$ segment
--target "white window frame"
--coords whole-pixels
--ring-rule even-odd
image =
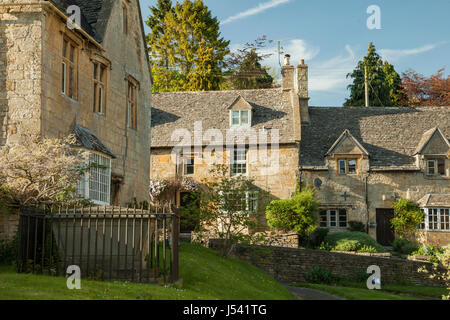
[[[348,210],[344,208],[334,208],[332,209],[327,209],[319,210],[319,226],[321,228],[347,228],[348,226]],[[346,218],[345,222],[346,226],[345,227],[341,227],[340,224],[341,223],[340,218],[340,214],[339,214],[341,210],[345,210],[346,214]],[[322,221],[320,220],[321,216],[320,213],[324,211],[326,211],[326,226],[321,226],[320,224]],[[334,212],[334,221],[331,220],[332,214],[330,213]],[[332,225],[332,221],[333,223],[335,225]]]
[[[239,175],[243,176],[247,176],[248,174],[248,148],[239,148],[239,147],[232,150],[231,159],[230,173],[232,177],[239,176]],[[234,172],[233,167],[235,165],[245,165],[245,173],[240,173]],[[240,159],[236,159],[235,156],[236,152],[242,152],[242,150],[245,154],[245,160]]]
[[[258,213],[259,197],[259,193],[256,191],[247,191],[246,194],[246,209],[249,214],[256,214]],[[250,205],[253,200],[254,204],[254,209],[252,210],[250,210],[251,205]]]
[[[91,156],[97,157],[107,163],[99,163],[107,168],[101,168],[93,167],[88,170],[82,177],[80,181],[77,186],[77,194],[82,197],[86,199],[90,200],[97,205],[110,206],[111,180],[111,158],[103,154],[95,152],[89,151],[89,158],[85,160],[87,165],[94,163]],[[92,175],[95,174],[99,180],[93,182]],[[98,190],[93,190],[94,183],[99,187]],[[103,185],[105,190],[101,190],[101,185]],[[93,197],[97,193],[99,197]],[[99,195],[103,193],[103,198]],[[100,172],[104,170],[107,172]]]
[[[251,110],[230,110],[230,127],[251,127],[252,119],[252,115]],[[233,121],[233,114],[234,112],[238,112],[239,114],[238,121],[239,123],[238,124],[234,124]],[[242,123],[242,118],[243,113],[247,113],[248,115],[248,123]]]
[[[439,232],[450,232],[450,208],[444,208],[431,207],[427,208],[423,208],[421,209],[425,214],[424,222],[417,228],[424,231]],[[430,228],[430,218],[436,218],[431,221],[433,228]],[[449,228],[447,229],[443,229],[448,222]],[[442,219],[444,216],[444,225],[443,227]],[[436,225],[436,228],[433,227]]]

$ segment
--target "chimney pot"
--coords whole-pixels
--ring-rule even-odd
[[[286,54],[285,57],[285,64],[286,66],[290,65],[290,57],[292,57],[288,54]]]
[[[294,66],[290,65],[290,55],[286,53],[284,62],[286,63],[281,67],[282,81],[282,88],[285,90],[294,90],[295,74],[295,70]]]
[[[301,66],[302,65],[306,64],[304,62],[306,61],[303,59],[301,59],[300,62]]]

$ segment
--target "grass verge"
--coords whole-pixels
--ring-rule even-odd
[[[0,266],[0,299],[21,299],[42,300],[46,299],[71,300],[110,300],[114,299],[123,300],[131,299],[150,300],[240,300],[289,300],[295,298],[289,291],[277,282],[270,276],[261,270],[243,261],[232,258],[223,258],[215,251],[193,244],[182,243],[180,250],[180,275],[184,282],[183,288],[165,287],[148,284],[139,284],[120,281],[108,282],[82,280],[82,290],[67,290],[66,279],[61,277],[54,277],[26,274],[17,274],[11,266]]]

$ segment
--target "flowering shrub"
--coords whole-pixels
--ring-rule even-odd
[[[184,177],[177,177],[170,179],[150,180],[149,191],[149,195],[152,203],[165,202],[169,202],[177,191],[182,191],[193,192],[199,190],[199,183],[194,180],[190,178]]]
[[[87,168],[85,161],[88,153],[72,148],[76,138],[72,135],[64,139],[50,139],[30,134],[23,134],[20,139],[20,143],[4,146],[0,151],[0,200],[4,203],[10,205],[33,205],[45,202],[66,202],[75,200],[74,193],[76,185],[83,173]]]
[[[449,290],[447,295],[443,295],[442,298],[444,300],[450,300],[450,245],[448,245],[440,250],[442,251],[436,253],[437,262],[433,264],[432,270],[428,270],[425,266],[418,269],[419,273],[420,272],[429,274],[431,279],[436,279],[441,281],[447,288]]]

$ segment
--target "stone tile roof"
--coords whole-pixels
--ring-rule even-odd
[[[64,13],[66,13],[66,9],[71,5],[76,5],[80,7],[82,16],[81,21],[81,26],[83,29],[85,31],[97,41],[102,42],[106,28],[107,23],[115,0],[50,0],[54,5]]]
[[[75,124],[74,129],[74,133],[77,139],[75,146],[102,153],[108,155],[114,159],[118,158],[92,131],[77,124]]]
[[[348,129],[353,135],[369,153],[371,168],[378,169],[409,170],[416,168],[414,156],[415,151],[425,132],[435,127],[440,128],[446,138],[450,139],[450,107],[396,108],[334,108],[310,107],[310,124],[302,126],[301,155],[301,164],[307,167],[321,167],[325,164],[324,157],[329,149],[344,130]]]
[[[240,95],[253,107],[252,128],[257,130],[264,129],[279,129],[280,143],[295,143],[293,135],[293,111],[290,99],[290,93],[279,88],[275,89],[243,90],[196,92],[155,93],[152,98],[152,132],[151,147],[172,147],[178,144],[178,141],[171,141],[172,133],[178,129],[188,129],[193,136],[194,130],[194,122],[202,120],[203,134],[209,129],[220,129],[225,140],[226,133],[230,126],[229,113],[229,108]],[[203,141],[202,145],[207,145],[210,141]],[[268,134],[270,142],[270,131]]]
[[[422,207],[450,207],[450,194],[427,194],[417,202]]]

